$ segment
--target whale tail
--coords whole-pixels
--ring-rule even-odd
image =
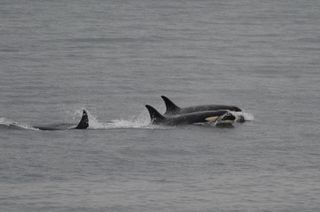
[[[165,103],[166,107],[166,111],[165,114],[174,114],[181,110],[181,108],[179,107],[171,101],[168,97],[164,96],[161,96],[161,97]]]
[[[89,126],[89,121],[87,112],[84,110],[83,111],[82,117],[79,123],[75,129],[87,129]]]
[[[145,105],[145,106],[148,110],[150,116],[151,122],[152,124],[156,124],[160,123],[165,120],[165,117],[159,113],[156,109],[149,105]]]

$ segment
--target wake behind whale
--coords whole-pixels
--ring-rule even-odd
[[[34,128],[33,127],[23,123],[19,123],[9,119],[2,117],[0,119],[0,129],[8,129],[25,130],[38,130]]]

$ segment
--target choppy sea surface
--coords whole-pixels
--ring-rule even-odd
[[[91,0],[50,1],[46,0],[1,0],[0,5],[0,211],[13,212],[51,211],[56,212],[95,212],[110,211],[123,212],[266,211],[320,211],[320,145],[319,140],[320,106],[320,0],[300,0],[228,0],[224,1],[208,0]],[[194,126],[172,127],[158,127],[150,124],[145,104],[150,104],[163,112],[164,106],[160,95],[166,95],[182,106],[202,104],[230,104],[240,106],[251,120],[228,129]],[[84,107],[89,113],[89,130],[45,131],[31,129],[31,125],[64,122],[77,123]],[[10,127],[18,124],[19,129]]]

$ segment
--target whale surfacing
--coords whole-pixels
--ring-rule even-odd
[[[205,123],[210,124],[214,124],[217,126],[223,126],[220,124],[231,126],[236,119],[236,117],[228,111],[224,110],[223,110],[196,112],[171,116],[165,116],[160,114],[156,109],[149,105],[145,105],[148,110],[152,124],[159,125],[163,125],[174,126],[181,125],[200,124]]]
[[[79,129],[87,129],[89,126],[89,120],[87,112],[84,109],[82,115],[80,122],[76,125],[77,124],[71,124],[65,123],[57,124],[45,125],[37,126],[33,126],[33,128],[40,130],[51,130],[49,131],[58,130],[62,130]]]
[[[237,112],[241,112],[242,111],[239,107],[230,105],[201,105],[188,107],[182,108],[178,106],[174,103],[169,98],[165,96],[161,96],[166,106],[166,113],[165,111],[164,115],[173,115],[191,113],[196,112],[207,111],[226,110]]]

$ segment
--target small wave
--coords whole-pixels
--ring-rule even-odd
[[[18,123],[9,119],[2,117],[0,119],[0,128],[13,129],[19,129],[34,130],[38,130],[26,124],[20,123]]]

